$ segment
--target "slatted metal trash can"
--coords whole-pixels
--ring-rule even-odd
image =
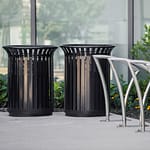
[[[50,45],[52,46],[34,45],[11,45],[9,46],[5,46],[3,47],[6,51],[8,55],[8,111],[10,116],[33,116],[48,115],[52,115],[53,109],[53,54],[54,52],[57,47]]]
[[[65,112],[67,116],[78,116],[82,117],[97,116],[101,116],[105,115],[105,107],[104,96],[101,82],[97,68],[92,56],[93,55],[110,55],[111,51],[114,47],[113,45],[91,44],[67,44],[60,47],[64,50],[65,58]],[[101,63],[103,72],[106,79],[108,89],[109,91],[110,77],[110,69],[107,60],[101,60],[100,63]]]

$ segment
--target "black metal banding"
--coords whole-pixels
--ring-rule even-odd
[[[66,115],[71,116],[101,116],[105,115],[105,111],[104,96],[101,81],[99,77],[97,68],[95,63],[92,57],[92,55],[110,55],[110,54],[112,50],[115,46],[111,45],[97,44],[66,44],[61,46],[60,46],[64,52],[65,56],[65,111]],[[106,79],[107,87],[109,87],[109,65],[107,61],[104,60],[100,62],[102,66],[103,72],[104,70],[104,75]]]
[[[30,45],[8,45],[10,46],[5,46],[3,47],[6,51],[8,54],[8,102],[8,110],[10,115],[13,116],[30,116],[47,115],[51,115],[53,110],[53,93],[48,90],[53,91],[53,68],[51,67],[53,64],[53,54],[57,47],[56,46]]]

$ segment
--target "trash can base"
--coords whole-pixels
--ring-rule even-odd
[[[9,116],[20,117],[28,117],[32,116],[30,117],[35,116],[45,116],[52,115],[52,111],[50,110],[46,111],[42,111],[34,112],[25,112],[19,111],[21,112],[17,111],[7,111],[9,112]]]
[[[92,117],[101,116],[105,116],[105,113],[103,112],[81,112],[77,111],[79,112],[75,111],[66,111],[65,114],[66,116],[79,117]]]

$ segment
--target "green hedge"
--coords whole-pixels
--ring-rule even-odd
[[[121,113],[121,107],[120,98],[117,85],[115,82],[111,82],[110,87],[110,95],[111,107],[112,111],[117,113]],[[126,108],[127,113],[133,111],[131,112],[138,113],[139,113],[139,109],[140,109],[139,105],[139,101],[136,90],[134,85],[133,85],[129,94],[129,95]],[[139,80],[139,84],[141,89],[142,95],[144,94],[145,88],[147,85],[149,81],[149,78],[145,79],[147,80]],[[148,95],[146,101],[144,108],[145,108],[145,113],[148,115],[150,112],[150,95]],[[122,87],[124,96],[126,91],[127,90],[128,84],[125,80],[124,82],[121,76],[120,80]]]
[[[54,108],[64,108],[64,81],[55,81],[54,84]]]
[[[7,99],[8,95],[7,90],[7,75],[0,74],[0,107],[5,107],[7,103]]]

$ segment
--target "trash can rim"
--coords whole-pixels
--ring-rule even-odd
[[[28,49],[32,48],[34,49],[37,48],[59,48],[57,46],[49,45],[5,45],[7,46],[3,46],[3,48],[8,48],[21,49],[26,48],[24,49],[30,48]]]
[[[114,48],[115,46],[116,45],[106,44],[64,44],[59,47],[67,47],[72,48],[76,47],[80,48],[81,47],[86,47],[84,48],[89,47],[99,47],[106,48],[104,47],[109,48],[107,47]]]

